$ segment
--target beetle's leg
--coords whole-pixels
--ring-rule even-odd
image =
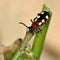
[[[33,24],[33,20],[31,19],[30,20]]]
[[[32,20],[34,20],[34,22],[37,22],[35,20],[38,18],[36,17]]]
[[[39,28],[38,27],[39,31],[43,31],[41,30],[43,29]]]
[[[40,28],[38,28],[34,31],[37,33],[42,32],[42,29]]]

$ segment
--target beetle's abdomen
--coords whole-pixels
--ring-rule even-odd
[[[37,15],[41,17],[37,19],[38,24],[40,22],[42,22],[42,20],[45,20],[45,23],[49,18],[49,13],[45,11],[43,11]]]

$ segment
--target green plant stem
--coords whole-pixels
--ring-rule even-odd
[[[21,45],[20,50],[24,50],[29,40],[31,39],[34,34],[32,31],[32,34],[29,30],[28,33],[27,31],[24,39]]]
[[[28,42],[32,37],[34,34],[35,33],[32,33],[28,31],[27,31],[24,39],[23,40],[23,41],[19,49],[21,50],[20,52],[18,49],[15,54],[12,58],[11,60],[17,60],[19,57],[21,53],[22,50],[23,51],[24,50]]]
[[[15,54],[11,60],[17,60],[19,57],[21,53],[22,52],[18,49]]]
[[[49,8],[45,5],[43,5],[43,7],[42,11],[48,11],[50,15],[50,18],[49,18],[47,23],[41,27],[40,27],[42,30],[42,32],[37,33],[35,37],[34,42],[32,48],[32,52],[33,52],[35,56],[35,60],[39,60],[39,58],[41,54],[44,43],[44,42],[48,28],[49,24],[51,19],[52,13]]]

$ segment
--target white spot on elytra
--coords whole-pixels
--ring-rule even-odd
[[[39,14],[37,17],[38,18],[40,18]]]
[[[41,12],[41,14],[44,14],[44,12]]]
[[[34,20],[37,21],[37,19]]]
[[[48,15],[47,14],[45,18],[48,19]]]
[[[38,24],[41,25],[43,23],[41,22]]]
[[[45,20],[43,18],[42,23],[45,23]]]

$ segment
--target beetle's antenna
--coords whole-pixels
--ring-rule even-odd
[[[19,22],[19,24],[23,24],[24,26],[28,28],[28,26],[22,22]]]

